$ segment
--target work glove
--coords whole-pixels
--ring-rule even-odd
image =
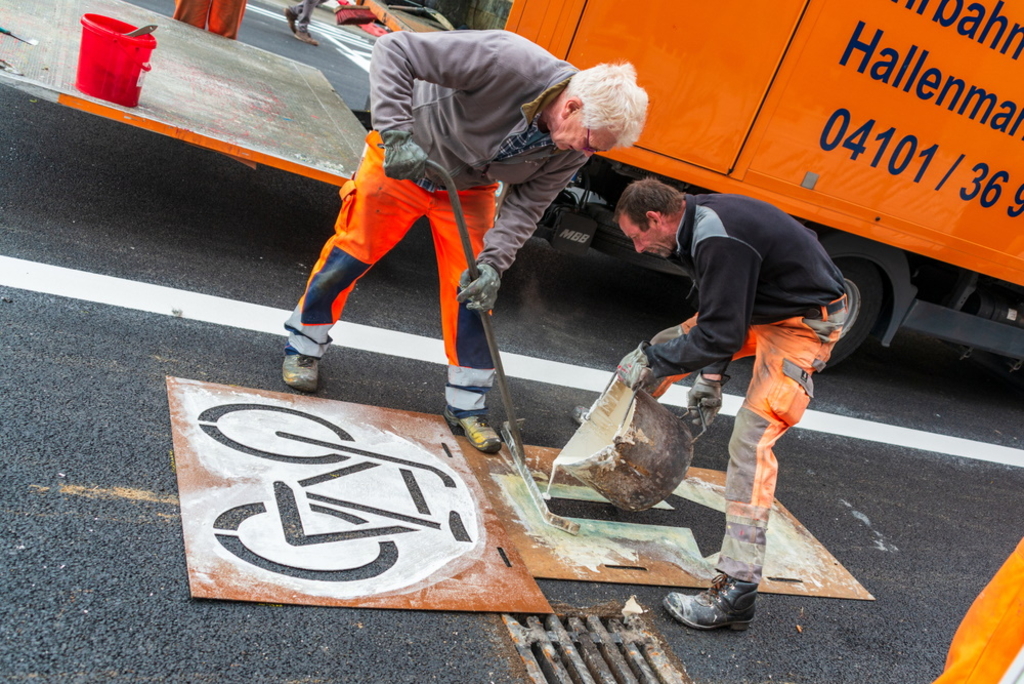
[[[634,350],[622,358],[616,370],[616,375],[618,380],[632,389],[649,391],[653,387],[655,380],[649,365],[649,360],[644,350],[651,345],[645,340]]]
[[[707,425],[712,423],[720,410],[722,405],[722,386],[727,378],[725,375],[722,380],[710,380],[699,374],[688,394],[688,408],[692,411],[700,410]],[[698,426],[701,422],[699,418],[693,421]]]
[[[419,180],[425,177],[425,164],[428,158],[426,153],[417,143],[413,141],[411,132],[399,130],[381,132],[385,153],[383,168],[385,173],[389,178],[401,180]]]
[[[485,312],[492,310],[496,301],[498,290],[500,286],[500,276],[492,266],[486,263],[478,263],[477,266],[479,274],[477,279],[472,280],[468,269],[462,273],[460,280],[460,291],[456,298],[460,303],[468,300],[467,309]]]

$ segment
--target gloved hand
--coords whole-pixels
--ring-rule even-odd
[[[699,374],[688,394],[688,408],[692,410],[702,410],[707,426],[712,423],[720,410],[722,405],[722,386],[725,380],[725,376],[720,380],[710,380]],[[694,424],[701,424],[698,418]]]
[[[644,349],[650,346],[649,342],[644,341],[634,350],[625,356],[619,363],[616,370],[617,379],[634,390],[648,390],[654,381],[653,373],[649,366],[649,361]]]
[[[478,263],[479,278],[472,280],[468,269],[461,274],[460,281],[461,289],[457,296],[458,302],[464,302],[468,300],[467,309],[486,312],[492,310],[496,301],[498,290],[500,286],[500,276],[492,266],[486,263]]]
[[[428,158],[426,153],[418,144],[413,141],[411,132],[399,130],[383,131],[381,135],[384,144],[385,156],[383,166],[385,174],[390,178],[402,180],[421,180],[425,174],[425,164]]]

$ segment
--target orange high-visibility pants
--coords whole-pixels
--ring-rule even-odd
[[[934,684],[998,684],[1024,646],[1024,539],[1022,539],[1013,552],[978,596],[962,620],[952,640],[943,673]]]
[[[246,0],[176,0],[176,7],[172,18],[232,39],[236,39],[242,20],[246,6]]]
[[[822,308],[820,320],[797,317],[770,324],[750,326],[744,346],[731,358],[755,357],[752,375],[743,404],[737,413],[729,446],[730,457],[726,480],[726,531],[716,569],[738,579],[749,582],[760,582],[764,559],[767,523],[774,499],[778,466],[773,448],[778,439],[801,419],[813,394],[812,373],[823,369],[840,334],[846,317],[845,298]],[[651,342],[658,343],[689,332],[697,323],[696,316],[682,324],[658,334]],[[686,376],[664,378],[653,394],[659,397],[674,382]]]
[[[468,267],[458,228],[447,191],[428,192],[411,181],[387,178],[383,170],[384,154],[379,133],[373,131],[367,137],[367,146],[355,177],[341,188],[342,207],[335,226],[335,234],[327,241],[309,278],[306,289],[286,327],[290,332],[286,353],[321,357],[331,342],[329,330],[341,317],[345,304],[357,281],[405,236],[414,222],[425,215],[430,221],[440,280],[440,304],[445,350],[449,365],[447,405],[460,417],[486,412],[484,396],[493,384],[494,370],[479,314],[456,301],[460,276]],[[494,223],[496,184],[468,189],[458,192],[474,254],[478,254],[483,246],[483,236]]]

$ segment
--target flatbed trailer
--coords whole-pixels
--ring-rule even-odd
[[[228,155],[251,166],[262,164],[339,186],[355,173],[365,137],[365,129],[319,70],[251,46],[191,26],[119,0],[5,0],[0,10],[0,25],[22,38],[39,42],[34,45],[0,34],[0,82],[46,100],[175,138]],[[81,18],[86,12],[111,17],[135,26],[155,24],[157,45],[150,59],[153,68],[145,75],[138,107],[127,107],[86,95],[74,88],[82,33]]]

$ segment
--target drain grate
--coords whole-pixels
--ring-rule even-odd
[[[556,615],[516,617],[507,614],[502,616],[534,684],[692,684],[691,680],[681,668],[675,666],[666,650],[651,628],[635,617],[603,619],[594,615],[566,618],[565,623]]]

